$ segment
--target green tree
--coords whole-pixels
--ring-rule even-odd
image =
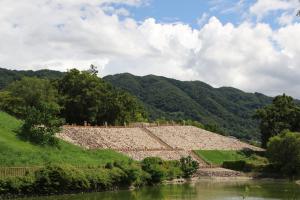
[[[125,92],[116,89],[98,77],[94,70],[81,72],[76,69],[72,69],[60,80],[58,85],[59,91],[62,97],[62,101],[63,109],[62,114],[65,118],[67,123],[83,124],[85,121],[91,124],[96,124],[101,125],[105,122],[115,125],[116,124],[122,124],[125,122],[136,121],[141,118],[141,115],[145,117],[145,113],[140,103],[132,96]]]
[[[58,146],[59,140],[55,136],[56,133],[60,131],[60,128],[63,124],[63,120],[57,117],[59,110],[57,106],[49,104],[41,104],[38,108],[34,107],[27,107],[27,113],[25,118],[24,123],[19,134],[20,137],[24,139],[40,145],[45,145]]]
[[[286,131],[279,135],[271,138],[268,144],[267,153],[268,157],[271,162],[277,166],[278,166],[282,173],[291,177],[296,175],[300,175],[300,134],[298,133],[294,133]]]
[[[4,91],[0,92],[0,103],[1,109],[11,114],[24,119],[26,116],[28,107],[33,107],[38,108],[42,104],[54,104],[52,105],[58,107],[58,94],[57,90],[53,87],[52,83],[48,80],[36,78],[25,77],[18,81],[14,82],[5,89]]]
[[[6,90],[0,93],[0,104],[2,109],[20,118],[24,119],[24,123],[19,134],[22,138],[38,144],[45,145],[47,144],[52,145],[58,145],[58,140],[54,137],[55,133],[59,131],[60,127],[63,123],[62,119],[58,117],[60,111],[60,107],[58,103],[58,93],[49,80],[40,79],[36,78],[30,78],[26,77],[18,81],[17,81],[8,86]]]
[[[149,173],[151,177],[150,182],[153,183],[158,183],[165,179],[166,177],[167,172],[165,168],[163,166],[163,162],[161,158],[155,157],[148,157],[144,159],[143,159],[141,163],[142,169],[148,173]]]
[[[192,156],[186,156],[188,157],[183,157],[180,159],[181,169],[183,172],[185,178],[189,178],[190,177],[198,170],[199,166],[198,162],[194,161],[191,157]]]
[[[293,131],[299,131],[300,127],[300,106],[296,105],[292,97],[284,95],[275,97],[272,104],[265,107],[256,111],[255,117],[259,120],[260,126],[262,146],[265,148],[270,137],[280,134],[283,130],[287,129]]]

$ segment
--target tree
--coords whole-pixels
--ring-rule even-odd
[[[52,83],[48,80],[36,78],[24,77],[24,78],[9,85],[4,91],[0,92],[0,105],[3,110],[11,114],[24,119],[26,116],[28,107],[33,107],[38,108],[42,103],[46,103],[55,104],[58,108],[58,94],[57,90],[53,87]]]
[[[24,123],[19,134],[20,137],[24,139],[40,145],[58,146],[59,140],[55,136],[56,133],[60,131],[60,128],[63,124],[63,120],[57,117],[58,113],[59,113],[59,109],[53,105],[49,104],[45,104],[38,107],[39,108],[31,107],[27,107],[27,113],[25,118]]]
[[[85,72],[92,74],[93,75],[97,75],[98,73],[98,67],[92,64],[91,63],[90,68]]]
[[[62,105],[63,107],[62,114],[65,118],[67,123],[83,124],[85,121],[91,124],[101,125],[105,122],[115,125],[138,120],[141,116],[146,116],[143,108],[136,98],[123,91],[116,89],[104,81],[95,74],[85,71],[81,72],[75,69],[72,69],[60,80],[58,86],[60,95],[62,96]]]
[[[19,134],[22,138],[41,145],[57,145],[59,141],[55,138],[55,134],[59,131],[60,127],[63,123],[62,119],[58,117],[60,111],[60,107],[58,103],[58,93],[57,91],[49,80],[40,79],[36,78],[24,78],[19,81],[17,81],[8,86],[6,90],[0,94],[1,104],[0,104],[2,109],[20,118],[24,119],[24,123]]]
[[[181,167],[182,170],[185,178],[189,178],[198,170],[199,166],[198,162],[194,161],[191,157],[192,156],[186,156],[188,157],[183,157],[180,159]]]
[[[293,131],[299,131],[300,127],[300,106],[296,105],[292,97],[284,95],[275,97],[272,104],[256,111],[255,117],[259,120],[260,124],[261,136],[262,146],[265,148],[270,137],[280,134],[283,130],[287,129]]]
[[[282,173],[291,177],[296,175],[300,175],[300,133],[294,133],[286,131],[281,134],[277,136],[272,137],[268,143],[267,154],[270,161],[277,166],[278,166]]]
[[[143,170],[150,174],[151,178],[151,182],[154,183],[158,183],[165,179],[166,175],[166,171],[163,167],[163,162],[161,158],[157,157],[148,157],[144,159],[143,159],[141,163],[142,167]]]

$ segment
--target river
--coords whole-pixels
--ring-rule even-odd
[[[240,181],[236,182],[232,181],[223,182],[208,180],[204,180],[196,183],[176,185],[163,185],[150,187],[146,187],[136,190],[130,191],[124,190],[112,192],[105,192],[85,194],[67,195],[47,197],[29,198],[25,200],[119,200],[117,199],[124,200],[239,200],[243,199],[252,200],[273,200],[280,199],[293,200],[300,199],[300,186],[290,182],[280,181]]]

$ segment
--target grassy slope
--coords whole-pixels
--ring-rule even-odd
[[[63,141],[60,142],[62,148],[58,149],[49,147],[42,147],[32,144],[28,142],[22,141],[16,136],[15,131],[21,126],[21,122],[13,117],[5,113],[0,112],[0,166],[40,166],[45,164],[49,162],[61,164],[71,164],[80,166],[89,165],[100,165],[105,163],[114,161],[119,160],[128,160],[128,157],[113,151],[109,150],[103,150],[89,151],[81,149],[81,148],[65,142]]]
[[[257,164],[263,164],[267,161],[265,159],[256,155],[248,155],[248,156],[239,151],[225,150],[227,151],[215,150],[198,150],[194,152],[196,153],[202,158],[208,162],[214,164],[221,164],[225,161],[231,161],[244,160],[250,163]]]

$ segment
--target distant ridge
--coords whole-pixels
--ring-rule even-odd
[[[252,118],[255,110],[271,103],[272,98],[259,93],[246,93],[240,90],[230,87],[214,88],[204,82],[198,81],[182,81],[153,75],[141,76],[137,76],[127,73],[105,76],[104,79],[115,86],[126,90],[140,99],[144,104],[150,115],[151,119],[164,118],[173,120],[186,119],[190,119],[197,120],[205,124],[217,124],[223,131],[239,138],[248,139],[259,139],[258,123]]]
[[[24,71],[26,70],[17,71],[19,70],[12,70],[1,68],[0,69],[0,90],[4,88],[12,82],[20,79],[25,76],[30,77],[35,77],[51,79],[57,79],[62,77],[64,73],[62,72],[51,70],[49,70],[45,69],[36,71],[28,70]]]

